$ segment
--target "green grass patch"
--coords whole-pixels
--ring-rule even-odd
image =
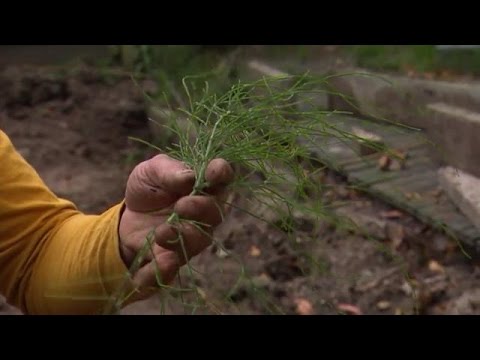
[[[374,70],[395,71],[401,71],[412,70],[418,72],[437,72],[446,71],[463,74],[480,74],[480,49],[461,49],[439,50],[433,45],[357,45],[353,46],[346,46],[345,51],[354,58],[358,66]]]

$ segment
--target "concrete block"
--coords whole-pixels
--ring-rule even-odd
[[[426,132],[427,137],[437,146],[432,149],[431,156],[441,164],[446,164],[480,177],[480,113],[442,103],[427,104],[429,126]]]
[[[438,172],[440,184],[450,198],[464,215],[480,230],[480,179],[467,173],[452,167],[442,167]]]
[[[369,72],[362,69],[353,69],[346,71],[351,75],[333,76],[329,81],[331,93],[329,97],[329,110],[349,111],[360,115],[381,118],[386,118],[391,121],[399,122],[406,125],[426,129],[429,125],[426,121],[425,106],[429,103],[442,102],[480,112],[480,83],[476,82],[466,83],[454,83],[443,81],[416,79],[398,76],[390,76]]]

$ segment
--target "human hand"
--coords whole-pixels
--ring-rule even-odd
[[[205,174],[205,178],[209,185],[205,190],[206,195],[190,195],[195,182],[195,173],[183,163],[163,154],[154,157],[137,165],[130,175],[126,186],[125,207],[119,224],[120,250],[123,261],[130,268],[137,254],[144,247],[147,236],[151,235],[153,244],[151,251],[147,251],[137,270],[131,274],[133,281],[138,288],[153,287],[157,285],[156,271],[160,276],[163,285],[172,282],[180,267],[211,244],[211,235],[215,226],[221,224],[223,208],[221,204],[225,197],[227,185],[233,180],[234,172],[230,165],[223,159],[214,159],[208,165]],[[183,219],[191,220],[203,224],[200,229],[190,222],[170,224],[166,221],[173,212]],[[185,257],[179,240],[179,233],[183,240],[187,256]]]

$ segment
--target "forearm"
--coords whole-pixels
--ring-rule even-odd
[[[26,306],[28,313],[55,314],[96,314],[101,313],[110,305],[111,301],[123,284],[129,284],[128,277],[128,271],[121,259],[119,251],[117,231],[121,205],[117,205],[99,216],[75,215],[68,219],[52,233],[35,263],[26,293]]]
[[[20,308],[27,313],[96,313],[119,284],[119,277],[126,275],[126,269],[119,255],[118,240],[118,223],[122,205],[118,205],[98,216],[88,216],[79,212],[71,202],[56,197],[42,181],[35,171],[16,151],[6,135],[0,130],[0,291],[10,303]]]

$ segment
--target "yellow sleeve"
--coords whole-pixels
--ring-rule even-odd
[[[122,204],[117,205],[100,215],[86,215],[78,211],[72,203],[56,196],[50,191],[33,168],[28,164],[14,148],[7,135],[0,130],[0,291],[7,299],[9,303],[21,308],[25,314],[94,314],[102,312],[120,288],[126,286],[126,292],[131,290],[127,269],[120,257],[118,238],[118,226]]]

